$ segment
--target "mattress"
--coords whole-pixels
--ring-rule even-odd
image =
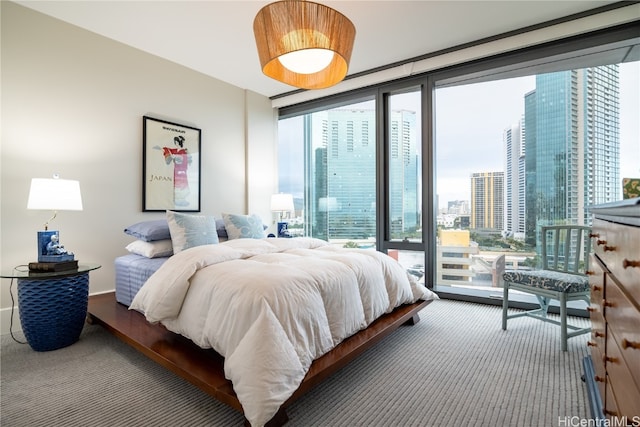
[[[115,258],[115,286],[116,300],[124,305],[129,306],[137,293],[142,286],[147,280],[169,257],[153,258],[149,258],[134,254],[129,254]]]

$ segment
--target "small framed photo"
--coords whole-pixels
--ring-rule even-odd
[[[201,130],[196,128],[153,118],[143,115],[143,211],[161,211],[170,210],[186,212],[200,212],[200,168]]]

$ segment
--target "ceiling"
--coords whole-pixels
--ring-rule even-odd
[[[61,1],[15,1],[22,5],[112,39],[166,59],[239,87],[270,97],[297,89],[275,81],[263,75],[260,69],[253,33],[253,19],[260,8],[271,2],[238,0],[232,1]],[[592,9],[615,2],[591,0],[549,1],[388,1],[366,0],[352,1],[327,0],[321,1],[348,16],[356,26],[356,37],[348,74],[358,73],[487,37]]]

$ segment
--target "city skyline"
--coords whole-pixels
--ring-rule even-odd
[[[437,193],[439,197],[439,209],[446,209],[448,201],[463,200],[470,200],[469,179],[474,172],[493,172],[504,171],[504,157],[494,155],[503,151],[503,133],[505,129],[518,123],[524,114],[524,95],[535,89],[536,75],[441,89],[436,90],[436,127]],[[640,124],[637,119],[640,114],[640,62],[620,64],[620,177],[640,177]],[[456,142],[473,140],[475,144],[467,144],[462,151]],[[464,128],[450,118],[465,117]],[[473,139],[467,129],[477,130]],[[486,99],[491,99],[490,106],[486,105]]]
[[[503,150],[503,133],[505,129],[519,122],[524,113],[524,95],[535,88],[535,76],[523,77],[436,89],[435,127],[436,137],[436,180],[439,209],[446,209],[448,202],[458,200],[470,200],[469,180],[473,172],[505,172]],[[620,177],[640,177],[640,124],[637,119],[640,115],[640,62],[620,64]],[[280,171],[280,191],[291,192],[297,197],[303,197],[304,184],[303,145],[290,143],[299,137],[288,126],[280,126],[280,137],[290,149],[279,152]],[[393,106],[420,112],[418,105],[409,97],[404,97],[403,102]],[[373,101],[346,107],[373,108]]]

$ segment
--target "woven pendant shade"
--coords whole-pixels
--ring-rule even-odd
[[[269,4],[260,10],[254,19],[254,31],[260,63],[264,74],[281,82],[303,89],[319,89],[332,86],[343,80],[347,73],[355,36],[355,28],[352,22],[342,14],[324,5],[308,1],[294,0],[285,0]],[[316,53],[315,49],[320,49],[320,53],[329,54],[326,60],[331,62],[319,71],[314,70],[296,71],[285,67],[279,58],[284,55],[302,51],[311,55]],[[312,66],[312,61],[308,60],[306,65]]]

